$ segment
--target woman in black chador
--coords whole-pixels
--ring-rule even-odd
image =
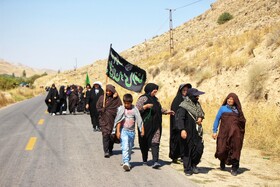
[[[46,105],[47,103],[48,108],[48,112],[53,115],[55,115],[56,114],[57,106],[58,92],[56,86],[55,88],[55,84],[52,84],[52,85],[45,100]]]
[[[152,167],[156,169],[160,167],[161,166],[159,162],[158,163],[159,155],[159,148],[162,131],[162,114],[174,114],[174,112],[169,110],[166,110],[162,109],[161,105],[159,102],[157,97],[155,96],[158,90],[158,85],[157,85],[153,83],[149,83],[144,87],[145,94],[139,97],[137,101],[136,106],[140,112],[143,121],[145,132],[145,134],[142,138],[141,133],[138,133],[139,137],[139,143],[142,155],[143,163],[147,165],[148,153],[150,147],[152,151],[153,160],[153,164]]]
[[[70,93],[68,98],[69,102],[69,110],[70,114],[75,114],[77,109],[78,99],[78,95],[77,86],[73,85],[71,85],[70,88]]]
[[[170,130],[169,149],[169,156],[172,160],[172,162],[177,163],[177,160],[180,156],[181,158],[180,145],[180,141],[181,135],[180,137],[180,132],[176,127],[175,121],[175,117],[176,116],[172,115],[170,117]],[[187,90],[192,87],[191,84],[187,83],[189,84],[182,84],[180,85],[176,95],[172,102],[171,106],[171,110],[175,112],[179,109],[179,106],[183,100],[187,97]]]
[[[66,90],[65,86],[62,85],[59,90],[59,102],[60,100],[59,104],[58,111],[60,114],[66,114],[67,108],[67,102],[66,98],[67,100]]]
[[[85,95],[83,91],[83,87],[82,86],[78,86],[78,99],[77,108],[77,112],[84,112],[85,110],[85,98],[84,94]]]
[[[93,131],[100,131],[99,118],[99,112],[97,111],[96,104],[100,96],[104,94],[104,90],[102,88],[102,83],[98,81],[97,81],[93,83],[93,87],[89,92],[86,98],[86,109],[89,109],[91,118],[91,122],[93,127]]]
[[[113,153],[114,140],[112,139],[111,134],[113,130],[114,124],[114,120],[117,114],[118,107],[122,105],[122,104],[121,100],[116,91],[114,86],[110,84],[106,85],[106,90],[105,101],[104,99],[104,95],[101,95],[98,100],[96,104],[96,108],[99,113],[99,121],[101,129],[102,135],[102,141],[103,145],[104,155],[105,158],[109,158]]]
[[[179,108],[176,112],[176,127],[180,132],[181,137],[180,144],[180,148],[182,153],[184,171],[187,176],[199,173],[197,166],[202,156],[204,147],[203,142],[202,135],[198,132],[200,132],[197,127],[201,127],[201,122],[204,117],[204,113],[199,102],[199,96],[205,93],[193,88],[188,89],[187,97],[181,103]]]

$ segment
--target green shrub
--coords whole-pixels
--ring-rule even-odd
[[[232,19],[233,17],[230,13],[226,12],[225,12],[219,16],[217,23],[221,25],[222,24],[223,24],[228,21]]]

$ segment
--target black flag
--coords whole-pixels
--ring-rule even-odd
[[[120,56],[117,52],[112,49],[114,48],[110,48],[110,52],[109,55],[107,68],[106,72],[107,76],[113,80],[121,86],[129,90],[137,92],[141,92],[146,80],[146,74],[145,70],[142,69],[137,66],[130,63]]]

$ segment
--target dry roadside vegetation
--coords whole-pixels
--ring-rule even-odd
[[[0,91],[0,108],[8,105],[14,103],[27,99],[28,99],[43,93],[45,92],[45,90],[41,88],[33,88],[33,89],[25,87],[19,87],[17,88],[5,91]]]

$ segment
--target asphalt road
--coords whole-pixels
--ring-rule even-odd
[[[76,187],[83,186],[87,187],[94,186],[196,186],[181,172],[179,172],[170,167],[167,162],[161,160],[162,167],[159,169],[153,169],[149,166],[153,163],[148,162],[148,166],[143,166],[141,160],[141,153],[136,139],[131,161],[132,167],[131,172],[125,172],[120,165],[121,159],[121,150],[119,144],[115,144],[113,154],[110,158],[104,158],[102,146],[102,136],[100,132],[93,132],[90,120],[90,116],[85,114],[77,115],[61,115],[51,116],[46,113],[46,106],[44,102],[45,96],[40,96],[0,109],[0,187],[6,187],[21,186],[25,187],[40,186]],[[151,152],[148,157],[151,158]]]

